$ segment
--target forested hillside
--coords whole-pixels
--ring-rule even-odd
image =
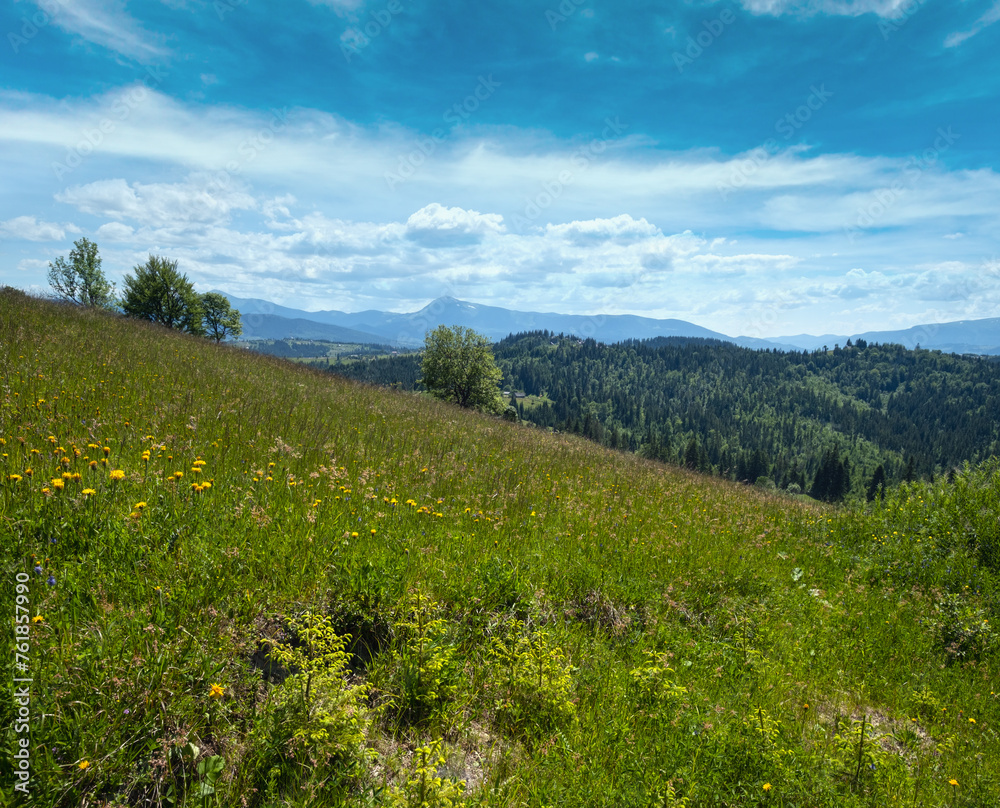
[[[982,359],[866,342],[815,352],[755,351],[716,341],[664,339],[608,345],[542,331],[508,337],[493,347],[507,387],[537,398],[516,401],[521,418],[541,426],[581,434],[603,444],[738,480],[810,492],[822,499],[835,500],[851,494],[874,496],[882,479],[889,483],[944,473],[966,461],[976,462],[1000,452],[1000,366]],[[419,356],[382,359],[333,370],[370,382],[415,387],[419,372]]]

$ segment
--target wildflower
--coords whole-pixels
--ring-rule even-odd
[[[98,466],[98,462],[95,460],[91,460],[88,465],[91,470],[96,470]]]
[[[33,470],[30,468],[26,468],[24,471],[24,475],[30,479],[33,475]]]
[[[80,482],[82,478],[81,474],[77,472],[75,472],[70,475],[70,479],[71,479],[75,482]]]
[[[192,465],[195,466],[200,467],[205,465],[206,461],[199,459],[195,461],[194,461]]]
[[[769,792],[772,788],[771,784],[769,782],[764,784],[763,785],[762,787],[765,792]]]
[[[108,457],[110,453],[110,447],[106,446],[104,446],[102,450],[105,457]]]
[[[39,623],[44,622],[44,620],[43,616],[39,614],[40,615],[35,615],[32,619],[33,624],[34,623]]]
[[[48,577],[46,582],[49,587],[55,587],[57,582],[54,576],[51,573]]]
[[[216,682],[211,685],[210,698],[220,698],[224,696],[224,687]]]
[[[119,469],[116,469],[111,471],[109,476],[111,480],[115,481],[119,481],[125,479],[125,472]]]
[[[37,564],[34,566],[34,570],[35,574],[40,576],[43,572],[41,565]]]
[[[176,480],[180,480],[184,475],[182,471],[175,471],[173,475]]]
[[[969,718],[969,723],[974,725],[975,723],[976,725],[976,720],[973,718]]]
[[[202,485],[203,490],[207,490],[211,488],[213,484],[209,481],[205,481]]]
[[[12,474],[7,478],[12,482],[16,483],[19,482],[22,478],[22,477],[16,474]]]
[[[59,478],[55,478],[50,481],[51,486],[58,491],[64,490],[65,483],[63,479]]]
[[[83,760],[78,764],[78,768],[82,771],[84,771],[89,768],[91,764],[88,760]]]
[[[86,496],[96,495],[96,490],[91,488],[85,488],[82,492],[83,495]]]
[[[145,501],[141,501],[135,504],[134,508],[135,510],[140,511],[146,507],[147,507],[147,503]]]
[[[351,534],[351,538],[358,538],[359,536],[360,535],[356,532],[352,532]]]
[[[956,787],[959,785],[958,781],[953,778],[948,781],[951,786]]]

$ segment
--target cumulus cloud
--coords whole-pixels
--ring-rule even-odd
[[[96,181],[85,185],[72,186],[56,194],[56,200],[71,205],[82,212],[118,220],[130,220],[148,226],[224,224],[229,221],[234,211],[255,209],[258,205],[252,196],[234,188],[214,186],[207,177],[194,175],[185,183],[131,184],[120,178]]]
[[[76,234],[81,231],[72,224],[58,224],[49,222],[39,221],[33,216],[20,216],[0,223],[0,236],[12,239],[19,240],[42,242],[60,241],[65,238],[67,232]]]
[[[545,229],[549,235],[566,239],[578,243],[591,243],[612,240],[623,242],[652,237],[661,234],[659,228],[651,224],[644,218],[637,220],[626,213],[612,218],[600,218],[583,221],[574,221],[563,224],[548,224]]]
[[[480,243],[486,235],[503,233],[505,229],[502,216],[498,214],[482,214],[475,210],[468,210],[457,207],[445,207],[436,202],[429,204],[412,214],[407,221],[407,238],[429,246],[458,246]]]

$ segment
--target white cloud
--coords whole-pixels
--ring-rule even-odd
[[[407,238],[429,245],[444,246],[477,243],[486,235],[503,233],[505,229],[502,216],[497,214],[483,214],[474,210],[467,210],[457,207],[445,207],[436,202],[427,205],[414,213],[407,220]]]
[[[82,212],[118,220],[128,219],[145,225],[163,226],[223,224],[229,221],[234,211],[255,209],[258,205],[251,195],[232,188],[221,188],[212,184],[210,178],[203,175],[193,175],[184,183],[129,184],[122,178],[103,180],[80,186],[72,186],[56,194],[57,201],[72,205]]]
[[[12,239],[40,242],[62,241],[65,237],[67,232],[76,234],[81,231],[73,225],[65,224],[61,225],[54,223],[39,221],[33,216],[20,216],[0,223],[0,236]]]
[[[128,14],[120,0],[58,0],[54,2],[34,0],[35,4],[49,15],[52,24],[87,41],[143,63],[151,62],[168,56],[168,51],[162,44],[162,38],[145,30],[140,23]]]
[[[917,0],[740,0],[743,8],[755,14],[766,14],[777,16],[784,14],[823,14],[841,16],[858,16],[868,13],[873,13],[883,17],[892,17],[899,13],[899,9],[905,4]]]
[[[964,31],[955,32],[949,35],[945,40],[945,46],[950,48],[959,45],[977,34],[985,28],[999,21],[1000,21],[1000,0],[994,0],[992,7],[973,23],[972,27]]]
[[[579,243],[587,243],[610,240],[629,241],[661,235],[659,228],[651,224],[644,218],[636,220],[626,213],[613,218],[602,218],[585,221],[575,221],[564,224],[548,224],[546,230],[548,234]]]

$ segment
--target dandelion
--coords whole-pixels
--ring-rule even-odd
[[[771,784],[769,782],[764,784],[763,785],[762,787],[765,792],[769,792],[772,788]]]
[[[140,511],[147,507],[147,503],[145,501],[141,501],[137,503],[136,503],[133,510]]]
[[[973,718],[969,718],[969,723],[974,725],[975,724],[977,723],[975,719]]]
[[[184,475],[182,471],[175,471],[173,475],[176,480],[178,480],[182,479]]]
[[[8,476],[8,480],[14,483],[20,482],[22,478],[20,475],[14,474],[12,474]]]
[[[94,471],[96,470],[98,466],[98,462],[95,460],[91,460],[88,465],[91,470]]]
[[[59,478],[55,478],[50,481],[50,484],[55,490],[60,491],[64,489],[65,483],[63,479]]]
[[[24,471],[24,475],[30,479],[33,475],[33,470],[30,468],[26,468]]]
[[[44,620],[43,616],[39,614],[40,615],[36,615],[32,618],[32,622],[37,624],[38,623],[44,622]]]
[[[953,778],[948,781],[951,786],[956,787],[959,785],[958,781]]]
[[[96,490],[91,488],[86,488],[81,492],[85,496],[89,496],[96,495]]]
[[[83,760],[78,764],[78,768],[82,771],[87,770],[91,765],[88,760]]]
[[[102,450],[105,457],[108,457],[110,453],[110,447],[106,446],[104,446]]]
[[[122,481],[125,477],[125,471],[118,469],[116,469],[111,471],[109,476],[111,480],[116,481]]]
[[[224,687],[217,683],[211,684],[210,697],[216,699],[224,697]]]

